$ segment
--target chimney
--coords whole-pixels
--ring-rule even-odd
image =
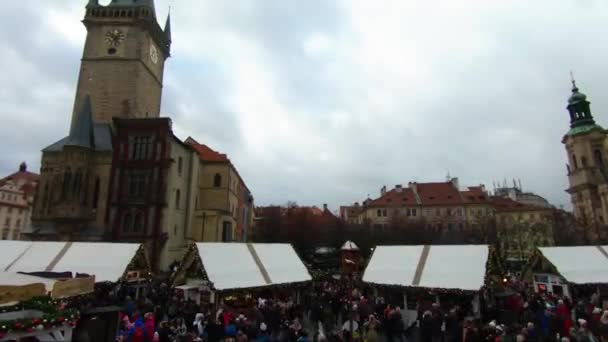
[[[395,185],[396,192],[401,193],[403,189],[401,184],[396,184],[398,185]]]
[[[328,211],[328,206],[325,202],[323,205],[323,209],[324,211]]]
[[[386,194],[386,185],[384,185],[381,189],[380,191],[381,195],[382,196]]]
[[[359,205],[359,202],[355,202],[354,205],[356,207],[360,206]]]
[[[418,192],[417,186],[417,183],[415,182],[409,182],[408,185],[408,187],[413,190],[415,194],[416,193]]]
[[[27,166],[25,162],[22,162],[19,167],[19,171],[22,172],[26,172],[27,170]]]

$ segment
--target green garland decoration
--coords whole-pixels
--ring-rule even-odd
[[[7,307],[3,307],[1,310],[2,313],[26,310],[37,310],[43,312],[43,316],[39,318],[27,319],[22,319],[6,321],[0,321],[0,339],[10,333],[30,333],[36,330],[42,330],[56,327],[65,326],[75,327],[80,318],[80,313],[77,309],[71,308],[60,309],[59,302],[48,297],[36,297],[13,306]]]

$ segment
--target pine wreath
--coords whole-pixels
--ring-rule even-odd
[[[80,317],[80,312],[74,308],[62,308],[59,302],[49,297],[36,297],[13,306],[6,307],[2,307],[0,312],[4,313],[11,312],[15,312],[27,310],[34,310],[43,312],[42,317],[34,318],[27,318],[14,320],[0,321],[0,339],[9,333],[22,332],[30,333],[36,330],[41,330],[64,326],[75,327]]]

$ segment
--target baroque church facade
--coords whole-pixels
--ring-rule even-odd
[[[188,217],[191,194],[192,170],[186,165],[194,165],[195,152],[173,135],[170,118],[160,118],[164,66],[171,53],[171,29],[169,16],[163,29],[158,23],[153,0],[112,0],[107,6],[100,5],[97,0],[89,0],[83,21],[87,34],[79,74],[70,128],[67,136],[42,150],[40,181],[32,215],[32,228],[22,232],[22,238],[30,240],[57,240],[143,242],[156,269],[165,268],[185,251],[189,226]]]
[[[572,81],[572,94],[569,99],[567,109],[570,116],[570,129],[564,136],[562,140],[568,156],[567,172],[569,183],[569,187],[566,191],[570,194],[573,207],[574,214],[580,226],[584,228],[588,240],[593,243],[605,240],[608,236],[606,231],[608,216],[608,166],[607,162],[608,144],[608,132],[595,122],[591,111],[590,104],[585,94],[581,92],[574,81]]]

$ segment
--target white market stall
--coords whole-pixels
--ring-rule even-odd
[[[536,292],[541,292],[552,293],[559,296],[563,296],[572,297],[570,285],[603,285],[608,284],[608,246],[572,246],[570,247],[539,247],[536,252],[531,258],[526,269],[525,275],[527,280],[533,285]]]
[[[203,300],[212,303],[218,302],[216,296],[233,292],[247,290],[257,290],[276,287],[301,285],[310,282],[312,279],[306,267],[302,262],[290,244],[238,243],[195,243],[190,247],[176,273],[173,282],[177,289],[181,289],[188,293],[198,291]]]
[[[94,276],[97,283],[106,282],[114,283],[123,280],[145,278],[148,274],[150,268],[144,249],[141,244],[125,243],[77,242],[40,242],[18,241],[0,241],[0,272],[6,272],[39,273],[58,274],[62,273],[83,274]]]
[[[364,272],[363,282],[382,287],[390,287],[401,289],[403,296],[403,306],[402,315],[406,324],[412,324],[417,318],[416,298],[412,298],[413,290],[440,291],[452,291],[456,293],[466,293],[473,294],[473,309],[478,315],[479,311],[479,292],[486,282],[487,266],[490,254],[488,245],[412,245],[410,246],[377,246]],[[435,303],[439,300],[439,296],[434,296]]]

